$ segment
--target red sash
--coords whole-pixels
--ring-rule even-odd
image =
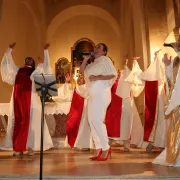
[[[116,91],[118,84],[118,79],[114,84],[111,90],[111,94],[112,98],[111,102],[107,110],[106,115],[105,123],[106,125],[108,137],[120,137],[120,124],[122,109],[122,98],[116,95]]]
[[[66,132],[68,140],[68,143],[71,147],[72,149],[74,146],[74,144],[76,140],[79,128],[80,123],[83,110],[84,106],[84,98],[79,95],[75,90],[74,92],[71,105],[70,112],[69,112],[67,121],[66,126]]]
[[[156,116],[156,109],[158,94],[158,81],[146,81],[145,84],[145,113],[144,130],[144,141],[148,141],[149,139],[149,137],[152,131],[153,125],[154,127],[154,123]]]
[[[14,98],[14,122],[13,141],[13,147],[14,151],[19,152],[26,151],[26,146],[28,135],[29,130],[30,114],[31,98],[32,82],[30,78],[30,74],[31,68],[29,67],[23,67],[25,68],[20,68],[16,76],[13,98]]]

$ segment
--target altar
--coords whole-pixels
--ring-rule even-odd
[[[45,119],[51,136],[53,141],[54,145],[55,148],[64,147],[65,140],[66,134],[66,122],[68,114],[70,110],[71,104],[71,102],[67,102],[63,101],[61,102],[49,102],[45,104]],[[0,131],[2,132],[6,132],[7,125],[8,121],[9,107],[9,103],[0,103]]]

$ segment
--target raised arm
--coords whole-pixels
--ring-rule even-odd
[[[85,98],[88,98],[89,94],[88,93],[87,87],[86,87],[84,78],[80,76],[79,76],[77,80],[76,91],[79,95]]]
[[[52,70],[50,66],[50,60],[49,56],[48,47],[51,45],[47,44],[44,46],[44,62],[39,64],[38,65],[36,68],[36,70],[31,74],[31,78],[33,81],[33,76],[36,74],[42,74],[40,73],[47,74],[51,74],[52,72]],[[40,59],[39,57],[38,59]]]
[[[13,48],[15,47],[16,43],[13,43],[9,45],[9,47],[5,53],[1,63],[1,75],[3,82],[5,82],[11,85],[14,84],[16,75],[19,69],[15,64],[13,60],[12,55],[11,53]]]
[[[84,76],[84,72],[87,64],[88,59],[89,61],[90,55],[86,56],[83,56],[83,58],[84,58],[82,63],[80,67],[80,74]]]
[[[50,66],[50,59],[48,49],[50,45],[48,42],[44,47],[44,61],[43,65],[44,73],[47,74],[51,74],[52,72],[52,70]]]

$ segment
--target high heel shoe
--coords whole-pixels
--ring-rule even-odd
[[[93,156],[88,159],[92,160],[96,160],[99,156],[100,157],[102,153],[102,149],[98,152],[100,153],[96,156]]]
[[[111,153],[112,151],[111,146],[108,150],[108,152],[106,156],[107,157],[103,157],[99,156],[97,159],[97,161],[105,161],[110,157],[111,159]]]

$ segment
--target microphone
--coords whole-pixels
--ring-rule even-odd
[[[84,52],[80,54],[83,56],[92,56],[93,57],[94,56],[94,52]]]

